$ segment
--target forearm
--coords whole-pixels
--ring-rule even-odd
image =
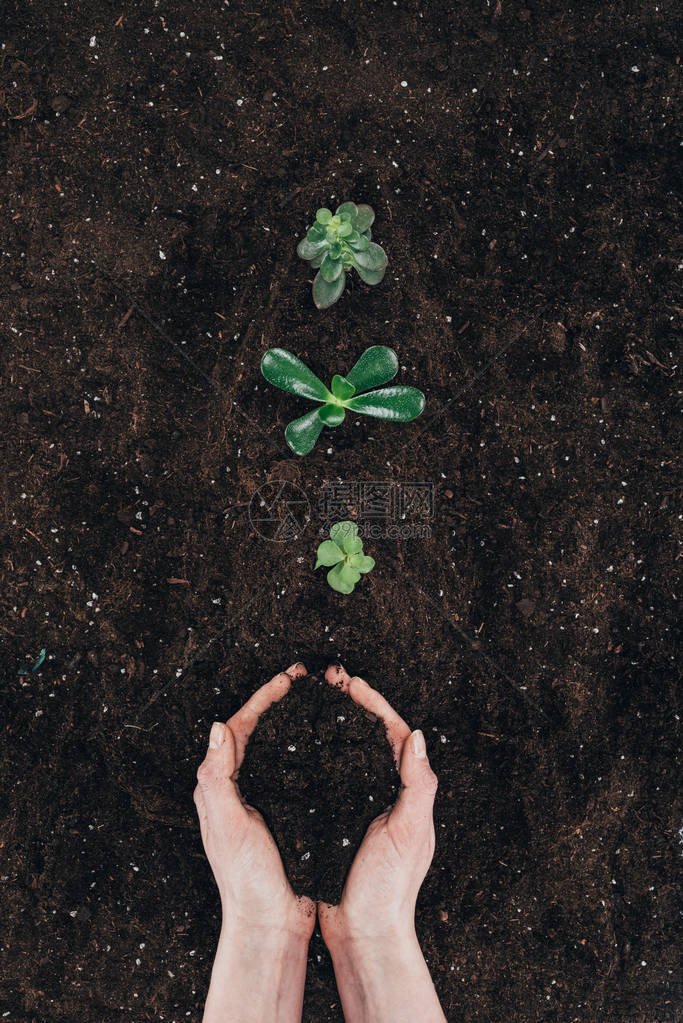
[[[445,1018],[415,934],[411,935],[395,941],[365,939],[362,943],[346,942],[330,950],[346,1023],[445,1023]]]
[[[210,986],[202,1023],[300,1023],[302,1010],[306,970],[308,941],[300,936],[284,932],[277,934],[248,930],[224,922],[213,967]]]

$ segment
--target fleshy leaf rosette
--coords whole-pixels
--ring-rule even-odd
[[[297,247],[297,254],[318,271],[313,284],[313,300],[318,309],[325,309],[337,302],[344,290],[347,274],[353,267],[366,284],[377,285],[384,276],[388,260],[384,250],[372,240],[371,228],[375,215],[370,206],[346,201],[340,205],[334,214],[327,208],[318,209],[314,223]]]
[[[375,566],[374,559],[363,553],[363,542],[358,533],[358,526],[353,521],[342,521],[333,525],[330,531],[330,539],[322,542],[318,547],[315,570],[322,566],[331,568],[327,575],[327,581],[334,590],[349,595],[363,574],[369,573]]]
[[[306,455],[312,450],[324,427],[336,427],[344,421],[347,410],[377,418],[405,422],[413,420],[423,411],[425,400],[423,393],[415,387],[403,386],[380,387],[395,376],[398,370],[398,361],[395,351],[385,346],[372,346],[366,350],[346,376],[334,374],[329,390],[316,375],[293,353],[281,348],[269,349],[262,358],[261,367],[263,376],[273,385],[292,394],[317,402],[322,406],[289,423],[285,432],[285,438],[292,451],[299,455]]]

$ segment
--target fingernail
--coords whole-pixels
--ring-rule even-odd
[[[415,757],[420,758],[426,758],[426,745],[424,736],[421,730],[415,730],[412,734],[412,746]]]
[[[224,740],[224,725],[219,722],[215,722],[212,726],[210,734],[209,749],[216,749],[220,747]]]
[[[301,662],[296,662],[287,669],[286,670],[285,674],[290,675],[292,675],[301,664]]]

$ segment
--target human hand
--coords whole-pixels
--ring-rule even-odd
[[[238,788],[237,779],[248,741],[262,713],[286,695],[293,679],[306,675],[303,664],[296,664],[257,690],[240,710],[225,724],[217,722],[212,726],[208,752],[197,773],[198,783],[194,793],[204,848],[216,881],[222,902],[224,923],[274,936],[281,932],[310,939],[315,922],[315,905],[308,899],[297,899],[287,879],[278,849],[260,813],[243,802]]]
[[[412,930],[416,899],[434,853],[435,837],[432,813],[437,781],[427,758],[424,738],[419,730],[411,734],[409,727],[380,694],[359,677],[351,678],[341,667],[330,667],[326,674],[327,681],[342,688],[357,704],[383,720],[401,778],[402,788],[396,804],[373,821],[354,860],[338,908],[323,904],[318,907],[324,940],[360,935],[377,939],[389,938]]]
[[[419,1019],[422,1023],[443,1023],[445,1019],[415,933],[414,915],[417,896],[432,859],[435,845],[433,805],[438,782],[427,758],[424,736],[420,731],[413,732],[380,694],[359,677],[350,678],[341,667],[330,667],[326,674],[327,681],[342,688],[356,703],[383,719],[403,785],[396,803],[372,822],[352,864],[339,907],[322,903],[317,907],[321,930],[333,960],[346,1023],[397,1023]]]

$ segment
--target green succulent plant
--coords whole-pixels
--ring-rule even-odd
[[[357,206],[352,202],[345,202],[339,206],[334,215],[328,208],[322,208],[317,211],[315,222],[297,248],[297,254],[318,271],[313,284],[313,300],[318,309],[325,309],[337,302],[344,290],[347,272],[354,267],[362,280],[369,285],[377,285],[384,276],[388,260],[384,250],[371,240],[371,228],[375,215],[370,206],[363,204]]]
[[[346,376],[334,374],[329,390],[311,370],[291,352],[278,348],[268,350],[262,358],[261,369],[264,377],[273,385],[290,393],[321,403],[322,406],[289,423],[285,432],[286,443],[297,455],[306,455],[312,450],[324,427],[336,427],[344,421],[347,410],[378,418],[404,422],[412,420],[421,414],[425,404],[425,396],[416,387],[396,386],[371,390],[392,379],[398,371],[398,360],[395,352],[386,346],[372,346],[366,350]]]
[[[334,590],[349,595],[363,574],[369,573],[374,567],[375,563],[372,557],[364,555],[362,538],[358,535],[358,527],[353,521],[341,521],[332,526],[330,532],[330,539],[322,542],[318,547],[315,570],[322,566],[328,567],[333,566],[327,574],[327,581]]]

